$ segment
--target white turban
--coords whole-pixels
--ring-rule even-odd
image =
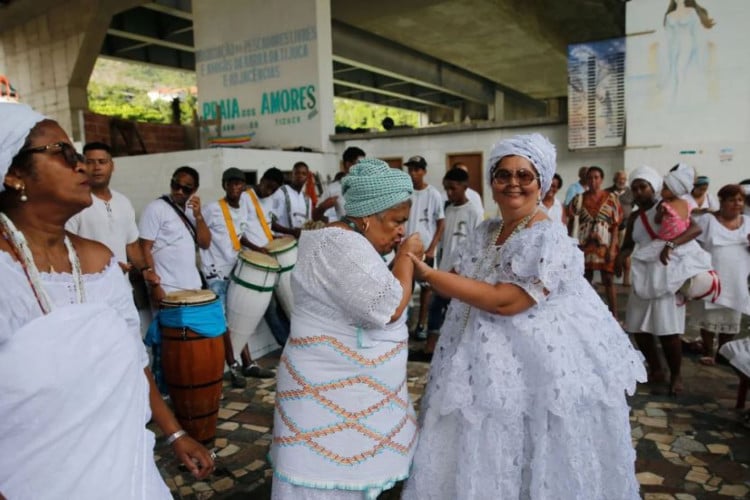
[[[556,150],[554,145],[545,137],[537,133],[525,135],[520,135],[500,141],[493,146],[487,165],[488,182],[492,183],[492,175],[497,164],[501,159],[507,156],[520,156],[525,158],[533,164],[539,175],[542,195],[548,191],[551,185],[556,166]]]
[[[4,190],[3,181],[11,165],[13,157],[21,150],[31,129],[39,122],[46,119],[46,117],[38,113],[27,105],[18,103],[0,103],[0,193]]]
[[[630,175],[630,182],[631,186],[634,181],[640,179],[649,183],[657,196],[658,196],[662,189],[662,184],[663,180],[661,175],[655,170],[648,166],[644,165],[635,169]]]
[[[664,178],[664,183],[675,196],[679,197],[690,192],[693,188],[695,173],[693,168],[684,163],[679,163],[674,170],[670,171]]]

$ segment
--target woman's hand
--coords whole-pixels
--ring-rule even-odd
[[[670,246],[665,245],[660,254],[659,259],[660,257],[660,262],[664,265],[668,265],[670,258],[670,256],[672,249]]]
[[[419,260],[421,260],[424,254],[424,247],[420,237],[418,233],[414,233],[401,242],[398,249],[396,257],[406,256],[410,253],[418,257]]]
[[[412,261],[414,265],[414,278],[418,281],[429,282],[429,275],[436,271],[430,266],[419,257],[414,254],[410,252],[406,254]]]
[[[625,261],[627,257],[624,253],[620,253],[615,257],[614,264],[614,272],[615,276],[619,278],[623,275]]]
[[[189,436],[186,435],[173,442],[172,446],[175,454],[196,479],[205,479],[214,469],[214,459],[215,455],[211,453],[202,445]]]

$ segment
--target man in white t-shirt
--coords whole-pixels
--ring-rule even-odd
[[[469,187],[467,180],[466,192],[466,196],[472,208],[478,213],[480,220],[484,220],[484,206],[481,197],[478,192]],[[465,164],[459,163],[455,163],[450,169],[458,168],[469,174],[469,169]],[[443,193],[443,202],[449,202],[447,194],[444,190]]]
[[[249,205],[251,214],[245,234],[247,238],[251,243],[260,247],[266,247],[274,237],[270,229],[272,222],[272,214],[277,204],[275,194],[283,184],[284,180],[283,174],[278,168],[272,167],[265,171],[258,185],[244,193],[241,202]],[[284,346],[289,336],[291,323],[273,295],[264,316],[265,321],[279,345]],[[244,364],[249,357],[249,351],[246,347],[242,354]]]
[[[445,227],[440,242],[437,265],[438,270],[450,272],[454,269],[457,263],[458,253],[474,230],[482,222],[482,217],[468,199],[467,195],[469,176],[465,170],[458,168],[451,168],[443,178],[443,186],[449,202],[445,208]],[[427,341],[423,351],[409,351],[409,360],[430,362],[436,346],[450,299],[434,292],[429,308],[429,313],[427,325]]]
[[[290,185],[283,185],[274,195],[273,229],[274,233],[290,235],[298,239],[303,225],[313,217],[312,203],[310,199],[304,192],[304,187],[309,175],[309,168],[305,162],[296,162],[292,170],[292,180]]]
[[[144,209],[139,223],[140,241],[147,267],[153,268],[160,280],[151,288],[152,301],[156,307],[167,293],[180,290],[193,290],[202,288],[202,281],[196,263],[196,246],[203,250],[209,248],[211,241],[211,233],[202,215],[200,198],[195,194],[199,186],[199,173],[189,166],[182,166],[175,171],[170,181],[170,193],[150,202]]]
[[[406,229],[406,234],[419,233],[425,249],[425,260],[430,266],[434,265],[435,254],[444,229],[445,218],[444,213],[444,205],[441,193],[434,187],[424,182],[427,166],[426,160],[420,156],[412,156],[405,164],[408,168],[408,172],[412,180],[414,191],[411,197],[412,203]],[[420,283],[420,307],[415,335],[420,338],[425,338],[424,326],[426,322],[431,290],[427,284]]]
[[[203,217],[211,233],[211,242],[209,248],[200,250],[202,269],[209,288],[219,297],[226,312],[226,296],[231,272],[243,247],[258,251],[264,250],[249,241],[245,236],[249,227],[250,211],[248,204],[239,202],[246,189],[245,173],[233,166],[222,173],[222,186],[225,192],[225,197],[215,202],[209,203],[203,210]],[[235,356],[230,338],[231,332],[227,331],[224,335],[225,360],[230,369],[230,376],[233,387],[242,388],[247,385],[243,375],[261,378],[270,378],[274,376],[273,372],[261,367],[250,360],[246,366],[241,367]]]
[[[66,224],[66,229],[74,234],[103,243],[112,251],[124,273],[129,272],[133,267],[143,272],[145,279],[155,280],[156,276],[151,269],[146,266],[138,240],[139,235],[136,223],[135,212],[131,203],[125,196],[109,187],[114,167],[110,146],[100,142],[87,143],[83,148],[92,195],[93,204],[72,217]]]
[[[343,169],[329,185],[324,190],[315,209],[315,219],[320,220],[324,218],[329,222],[333,222],[339,220],[345,215],[344,204],[344,200],[342,194],[341,179],[348,174],[351,167],[366,156],[365,152],[361,149],[357,147],[348,147],[343,154]]]

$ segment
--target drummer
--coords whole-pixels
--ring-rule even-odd
[[[283,185],[274,195],[274,207],[273,214],[274,218],[272,228],[275,233],[283,235],[288,235],[298,239],[304,224],[314,218],[315,214],[312,208],[312,200],[304,193],[304,187],[309,177],[309,168],[307,164],[301,161],[294,164],[292,172],[292,182],[288,185]],[[322,220],[322,214],[318,213],[316,220]]]
[[[243,247],[258,251],[265,251],[261,247],[254,244],[246,238],[245,234],[249,228],[250,208],[246,203],[240,203],[240,197],[246,189],[245,174],[237,168],[232,167],[224,171],[222,177],[222,186],[225,192],[225,197],[206,206],[203,211],[203,216],[211,234],[211,242],[210,247],[200,252],[202,269],[208,283],[208,287],[220,298],[222,305],[226,308],[226,295],[231,272]],[[241,367],[234,354],[230,339],[229,330],[224,335],[225,358],[230,370],[230,376],[233,387],[242,388],[246,386],[245,376],[260,378],[272,378],[274,373],[257,365],[250,358],[245,367]]]
[[[252,188],[247,189],[240,202],[249,206],[250,214],[248,222],[248,227],[245,233],[248,240],[255,245],[262,247],[262,251],[267,253],[266,246],[275,238],[271,228],[276,199],[274,195],[283,184],[283,173],[277,168],[273,167],[266,170],[258,184]],[[276,298],[273,296],[264,316],[272,334],[280,346],[284,346],[289,335],[290,329],[290,324],[289,320],[280,307]],[[246,362],[246,353],[249,360],[249,352],[246,348],[242,350],[243,363]]]

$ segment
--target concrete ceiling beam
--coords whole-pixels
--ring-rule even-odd
[[[332,26],[333,52],[334,61],[364,69],[371,72],[452,94],[465,99],[484,104],[490,103],[494,98],[494,85],[487,80],[404,46],[339,22],[333,21]]]
[[[334,78],[334,84],[344,87],[348,87],[359,90],[387,96],[401,100],[409,101],[437,108],[454,110],[455,107],[446,105],[442,103],[413,96],[371,86]]]
[[[122,30],[110,28],[106,31],[108,35],[114,36],[148,44],[164,47],[184,52],[195,53],[195,47],[173,42],[153,37]]]

